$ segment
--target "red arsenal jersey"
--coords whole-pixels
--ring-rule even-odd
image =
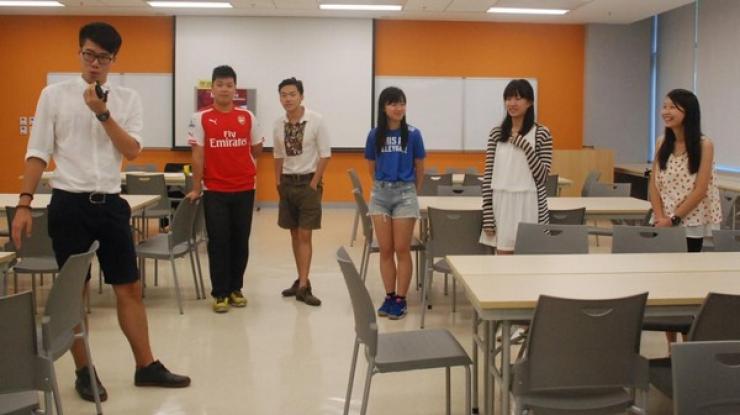
[[[233,192],[251,190],[255,188],[256,163],[251,151],[251,146],[262,143],[263,139],[258,122],[253,114],[248,110],[236,107],[225,113],[211,107],[193,114],[189,128],[189,134],[188,141],[190,145],[198,145],[204,147],[204,172],[203,179],[205,188],[210,191]]]

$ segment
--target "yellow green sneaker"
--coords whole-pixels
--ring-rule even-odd
[[[227,297],[218,297],[214,299],[213,307],[213,311],[217,313],[224,313],[228,312],[229,308],[229,302]]]
[[[240,291],[235,291],[231,293],[230,292],[228,299],[229,304],[234,307],[245,307],[247,304],[247,300]]]

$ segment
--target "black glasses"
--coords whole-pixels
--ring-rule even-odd
[[[88,50],[80,51],[80,53],[84,61],[88,63],[93,63],[96,59],[100,65],[105,65],[109,64],[113,61],[113,56],[108,54],[98,54]]]

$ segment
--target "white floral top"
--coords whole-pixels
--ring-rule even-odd
[[[658,169],[656,177],[656,184],[659,191],[665,214],[669,216],[673,215],[677,207],[684,201],[695,186],[697,175],[689,172],[688,154],[684,153],[680,155],[671,154],[667,161],[665,170]],[[719,191],[716,182],[716,177],[713,169],[708,188],[707,194],[693,210],[682,219],[682,224],[688,228],[697,227],[706,228],[705,235],[713,226],[722,222]]]

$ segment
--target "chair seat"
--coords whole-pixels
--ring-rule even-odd
[[[595,411],[592,413],[615,413],[611,411],[620,411],[632,406],[634,399],[626,388],[614,387],[615,388],[591,389],[574,389],[559,391],[536,392],[520,395],[519,401],[523,406],[534,409],[537,414],[550,413],[564,414],[576,411]],[[547,409],[556,410],[551,412],[537,410],[540,409]]]
[[[419,330],[414,331],[391,333],[383,333],[378,335],[378,351],[375,362],[379,373],[436,368],[470,365],[472,362],[458,341],[446,330]]]
[[[649,379],[651,384],[662,393],[669,398],[673,397],[672,363],[670,358],[666,356],[666,358],[651,359],[649,362]]]
[[[648,331],[680,332],[687,335],[694,320],[693,316],[671,316],[669,317],[653,317],[645,318],[643,321],[642,329]]]
[[[411,242],[410,250],[414,252],[419,251],[423,251],[424,249],[424,245],[422,241],[415,237],[414,236]],[[379,252],[379,246],[377,242],[378,241],[374,239],[371,244],[370,247],[370,251],[371,253],[375,253]]]
[[[172,215],[172,213],[171,209],[167,208],[158,209],[154,208],[147,208],[144,212],[144,217],[149,218],[161,218],[168,217]]]
[[[17,392],[4,394],[0,394],[0,408],[2,408],[4,414],[29,414],[34,410],[39,409],[39,394],[35,391],[26,391],[22,392]]]
[[[138,256],[142,256],[147,258],[164,259],[169,259],[169,242],[167,234],[159,234],[143,242],[136,246],[136,252]],[[183,242],[183,243],[176,245],[173,250],[173,256],[177,258],[185,255],[188,251],[189,247],[187,242]]]
[[[450,266],[446,260],[442,259],[434,263],[432,267],[434,271],[441,273],[447,274],[451,274],[452,270]]]
[[[13,268],[14,272],[19,273],[59,273],[59,268],[55,257],[24,257],[16,263],[16,264]]]

